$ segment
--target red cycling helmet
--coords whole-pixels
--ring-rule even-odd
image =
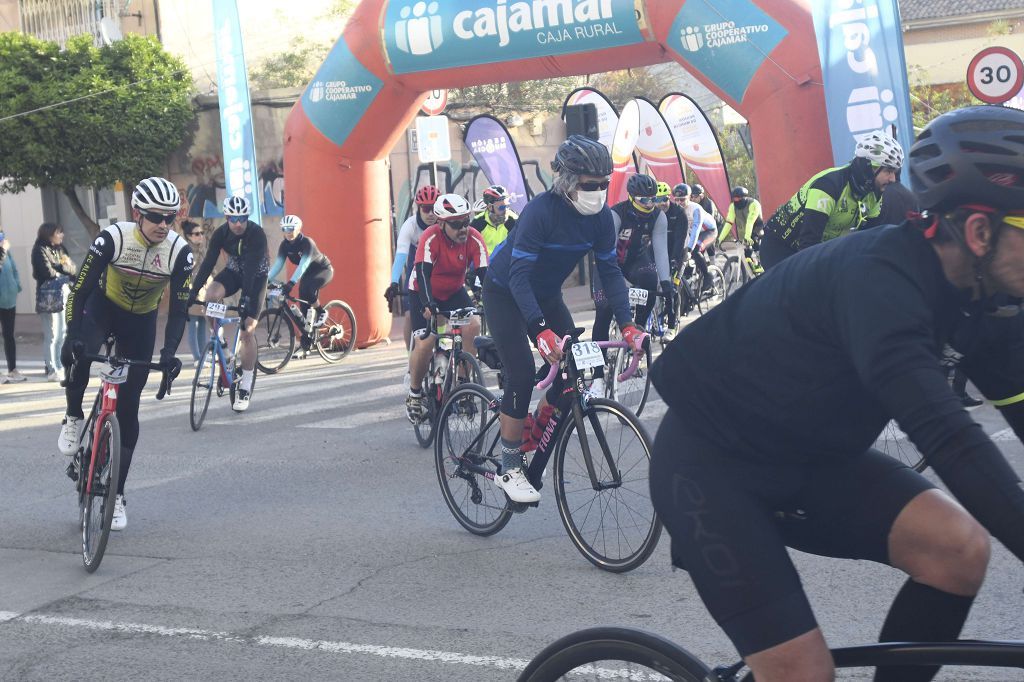
[[[428,206],[432,207],[441,194],[437,187],[430,185],[425,185],[418,190],[415,196],[415,201],[417,205],[424,206]]]

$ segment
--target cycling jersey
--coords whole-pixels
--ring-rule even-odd
[[[761,204],[755,199],[750,198],[746,206],[738,209],[735,203],[731,203],[728,210],[723,229],[719,237],[719,243],[726,241],[735,226],[734,241],[751,242],[756,229],[760,229],[763,225]]]
[[[712,219],[717,229],[721,229],[723,221],[723,217],[719,211],[717,206],[708,194],[704,194],[703,198],[698,202],[690,202],[693,203],[698,203]]]
[[[320,271],[332,267],[330,261],[318,248],[314,240],[304,234],[300,234],[292,240],[283,239],[279,247],[277,257],[268,274],[268,279],[273,279],[282,271],[286,259],[297,265],[290,279],[293,283],[300,280],[308,270],[314,275]]]
[[[498,224],[493,224],[489,211],[485,210],[476,215],[471,223],[472,227],[479,231],[486,245],[489,255],[501,243],[505,241],[508,235],[514,228],[518,216],[511,210],[507,211],[504,223]]]
[[[683,208],[671,201],[665,212],[667,223],[668,252],[670,263],[679,264],[682,259],[682,255],[688,230],[688,222]]]
[[[254,317],[258,315],[258,308],[262,307],[262,296],[261,291],[265,290],[269,268],[266,234],[261,226],[249,220],[246,227],[241,235],[236,235],[225,222],[211,234],[208,250],[195,278],[196,283],[204,283],[215,265],[222,249],[228,257],[224,270],[221,274],[229,273],[225,277],[236,281],[244,299],[248,299],[247,305],[252,307],[247,316]]]
[[[407,262],[410,266],[409,257],[415,255],[419,240],[424,231],[428,226],[422,219],[418,210],[404,222],[399,230],[395,250],[395,257],[393,262],[391,282],[402,282],[408,278],[403,276],[406,272]]]
[[[488,261],[488,256],[486,246],[479,232],[473,228],[469,228],[469,234],[466,242],[461,244],[450,239],[445,235],[441,224],[435,224],[426,230],[420,240],[416,255],[416,268],[410,278],[410,285],[413,290],[421,293],[421,298],[425,298],[426,302],[449,299],[459,290],[463,288],[467,273],[472,269],[486,268]]]
[[[698,247],[697,245],[710,236],[717,233],[717,226],[711,215],[703,209],[701,205],[691,201],[689,202],[684,210],[686,219],[688,222],[688,230],[685,247],[691,251]]]
[[[782,205],[766,223],[765,232],[784,242],[793,252],[846,234],[860,227],[862,222],[880,214],[881,195],[872,190],[862,197],[856,195],[852,186],[852,174],[851,163],[843,166],[823,170],[809,179],[786,204]]]
[[[616,235],[616,254],[618,262],[624,273],[640,269],[652,269],[657,271],[659,281],[670,280],[667,241],[667,218],[664,212],[654,209],[648,213],[643,213],[633,208],[630,198],[611,207]]]

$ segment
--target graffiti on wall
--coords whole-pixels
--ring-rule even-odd
[[[186,215],[196,218],[222,218],[221,204],[226,195],[226,190],[222,157],[218,153],[193,157],[190,169],[194,181],[186,185],[185,196],[188,207]],[[261,194],[262,216],[281,216],[284,212],[284,185],[283,160],[278,159],[270,162],[262,166],[259,173]]]

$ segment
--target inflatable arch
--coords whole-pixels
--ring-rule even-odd
[[[812,173],[832,163],[818,52],[811,13],[803,0],[535,0],[361,0],[345,30],[291,112],[285,126],[284,157],[287,211],[301,215],[309,232],[334,262],[336,276],[321,296],[347,299],[356,312],[361,347],[388,335],[392,321],[382,294],[390,278],[389,180],[385,159],[431,89],[597,73],[676,60],[749,120],[763,205],[778,206]]]

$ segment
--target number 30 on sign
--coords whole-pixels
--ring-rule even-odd
[[[1004,47],[995,46],[983,49],[971,60],[967,74],[967,83],[972,95],[989,104],[1000,104],[1011,99],[1019,93],[1024,85],[1024,64],[1021,59],[1014,51]]]

